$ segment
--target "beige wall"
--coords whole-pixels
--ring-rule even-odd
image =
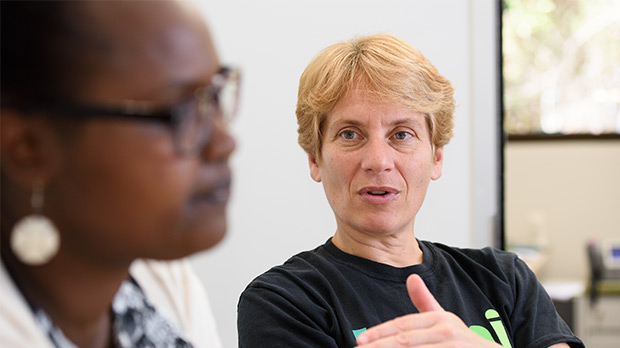
[[[540,279],[587,279],[589,274],[585,246],[586,241],[592,238],[620,238],[620,140],[602,140],[596,141],[575,140],[561,141],[508,142],[505,151],[506,243],[536,243],[547,246],[551,254],[538,273]]]

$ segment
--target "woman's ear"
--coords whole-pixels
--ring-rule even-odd
[[[310,170],[310,174],[313,180],[320,183],[321,179],[319,167],[316,156],[312,155],[313,154],[308,154],[308,161]]]
[[[2,116],[0,120],[0,159],[3,172],[13,183],[30,189],[35,180],[40,181],[45,185],[57,169],[59,162],[59,157],[57,136],[51,128],[43,119],[36,117],[25,117],[12,110],[2,110]]]
[[[444,156],[443,151],[443,146],[436,149],[435,152],[433,161],[433,165],[431,174],[431,178],[432,180],[436,180],[440,178],[442,174],[442,168]]]

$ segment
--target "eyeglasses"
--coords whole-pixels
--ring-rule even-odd
[[[173,131],[173,139],[176,152],[182,156],[196,156],[202,152],[210,139],[213,131],[214,121],[219,120],[226,127],[236,115],[239,97],[240,73],[238,69],[226,67],[222,67],[212,78],[209,85],[197,89],[193,96],[168,108],[156,107],[153,102],[145,101],[125,100],[118,106],[101,106],[70,103],[43,105],[28,105],[22,109],[42,109],[67,115],[83,117],[125,117],[163,122],[170,125]]]

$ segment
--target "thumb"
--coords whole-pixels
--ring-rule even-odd
[[[416,274],[411,274],[407,279],[406,286],[407,284],[408,293],[411,300],[414,305],[420,313],[434,311],[443,311],[443,308],[442,308],[428,289],[420,276]]]

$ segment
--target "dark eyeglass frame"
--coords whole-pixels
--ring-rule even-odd
[[[124,100],[117,105],[113,106],[66,102],[58,103],[24,105],[18,108],[25,110],[43,110],[69,116],[84,118],[114,117],[119,118],[129,118],[163,122],[172,128],[176,136],[175,143],[177,154],[184,156],[196,156],[204,149],[212,132],[212,125],[216,118],[220,118],[225,126],[236,116],[239,96],[240,78],[240,69],[228,67],[221,67],[217,73],[213,76],[210,83],[206,86],[196,89],[193,96],[188,98],[169,107],[156,107],[152,101]],[[180,138],[184,134],[178,135],[185,130],[195,132],[192,139],[188,140],[191,144],[180,144]],[[227,98],[233,98],[230,100],[223,100]],[[193,119],[190,118],[193,112]]]

